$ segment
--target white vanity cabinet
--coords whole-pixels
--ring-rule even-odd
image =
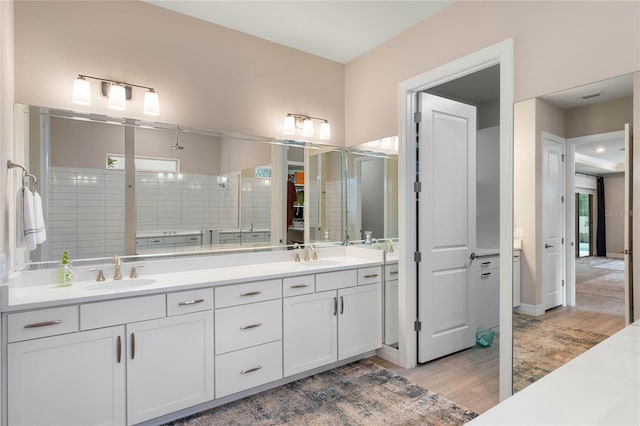
[[[499,327],[499,255],[492,255],[490,256],[481,256],[474,260],[472,267],[472,273],[475,278],[477,300],[476,298],[477,325],[487,329]]]
[[[316,275],[316,293],[283,298],[283,338],[284,346],[283,357],[285,377],[365,353],[382,347],[382,330],[381,309],[382,305],[381,284],[381,267],[358,270],[347,270]],[[333,291],[324,289],[339,287]]]
[[[8,424],[13,426],[52,425],[126,425],[124,326],[118,326],[10,343],[7,348],[8,376]]]

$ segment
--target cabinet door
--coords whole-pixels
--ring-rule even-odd
[[[127,382],[128,424],[134,424],[213,399],[213,375],[213,311],[204,311],[195,313],[136,323],[127,325]]]
[[[332,363],[337,361],[337,302],[335,290],[307,295],[291,297],[283,299],[283,339],[284,377],[288,376]]]
[[[475,272],[477,289],[476,291],[477,297],[476,307],[477,317],[477,326],[487,329],[499,326],[499,269],[492,269]]]
[[[382,326],[381,313],[382,309],[381,284],[379,283],[338,290],[339,303],[338,338],[338,359],[341,360],[380,348],[382,344]]]
[[[125,425],[125,385],[124,326],[113,327],[8,344],[8,425],[18,425]]]
[[[384,322],[385,326],[384,333],[384,343],[387,345],[397,344],[399,339],[399,325],[398,284],[399,284],[398,280],[393,280],[389,281],[385,281],[384,288]]]

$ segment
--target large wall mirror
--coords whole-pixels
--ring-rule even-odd
[[[513,391],[517,392],[557,368],[624,327],[631,302],[629,298],[629,258],[624,253],[629,247],[629,227],[624,218],[629,218],[630,165],[631,147],[625,126],[633,122],[633,79],[630,74],[516,103],[514,107],[514,238],[522,244],[518,268],[513,269],[521,283],[519,296],[514,298],[513,335]]]
[[[153,123],[23,105],[15,105],[16,132],[15,143],[16,160],[38,177],[37,189],[42,199],[48,239],[35,250],[22,253],[18,263],[47,266],[49,262],[58,262],[65,250],[74,260],[107,258],[113,256],[144,256],[250,249],[280,248],[296,243],[342,243],[344,239],[344,186],[343,149],[334,147],[183,127],[171,124]]]

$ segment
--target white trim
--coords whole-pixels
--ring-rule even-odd
[[[565,289],[566,293],[565,299],[566,305],[572,307],[576,306],[575,284],[575,262],[576,258],[575,223],[575,214],[576,210],[575,201],[575,193],[579,190],[575,186],[575,145],[567,140],[565,147],[566,158],[565,173],[565,201],[566,199],[565,212],[566,221],[565,228],[565,279],[566,285]]]
[[[514,40],[510,38],[401,82],[398,86],[399,142],[399,197],[399,212],[400,258],[399,303],[400,319],[399,342],[399,364],[406,369],[417,365],[417,338],[412,326],[417,316],[414,253],[416,245],[416,236],[414,230],[416,225],[415,208],[413,197],[413,182],[415,178],[415,129],[411,115],[413,108],[413,94],[472,73],[496,64],[500,64],[500,248],[500,318],[499,365],[500,401],[512,395],[512,297],[513,215],[513,114],[514,92]]]
[[[516,307],[513,311],[517,313],[522,314],[533,316],[540,316],[544,315],[545,311],[543,304],[534,305],[521,303],[518,307]]]
[[[398,349],[392,347],[384,344],[381,348],[376,351],[376,355],[379,357],[396,365],[399,365],[399,353]]]

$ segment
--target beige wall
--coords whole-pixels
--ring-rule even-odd
[[[519,101],[618,75],[640,70],[640,2],[596,1],[592,2],[486,1],[461,1],[346,65],[345,83],[347,136],[347,147],[398,133],[397,124],[398,82],[409,78],[487,46],[511,37],[515,38],[515,100]]]
[[[623,130],[625,123],[633,124],[633,96],[606,101],[578,108],[570,109],[566,111],[566,137],[575,137],[602,133]]]
[[[241,171],[248,168],[253,168],[261,166],[267,166],[271,164],[271,154],[272,144],[260,143],[241,140],[223,138],[221,146],[218,165],[220,174],[227,174]]]
[[[16,101],[29,104],[67,109],[79,109],[71,101],[73,81],[77,74],[86,74],[155,87],[160,97],[161,115],[154,120],[187,126],[230,131],[272,137],[282,137],[282,121],[287,112],[307,114],[328,119],[332,126],[332,144],[342,146],[344,142],[344,65],[138,1],[20,1],[15,4],[16,76]],[[134,90],[135,101],[127,104],[126,117],[142,118],[142,99],[144,91]],[[97,82],[93,81],[93,105],[81,109],[102,113],[114,113],[106,107],[106,100],[98,95]]]
[[[624,185],[624,173],[620,174],[610,175],[604,177],[605,199],[605,218],[606,240],[606,250],[607,254],[616,254],[621,255],[624,250],[624,200],[625,196]]]

